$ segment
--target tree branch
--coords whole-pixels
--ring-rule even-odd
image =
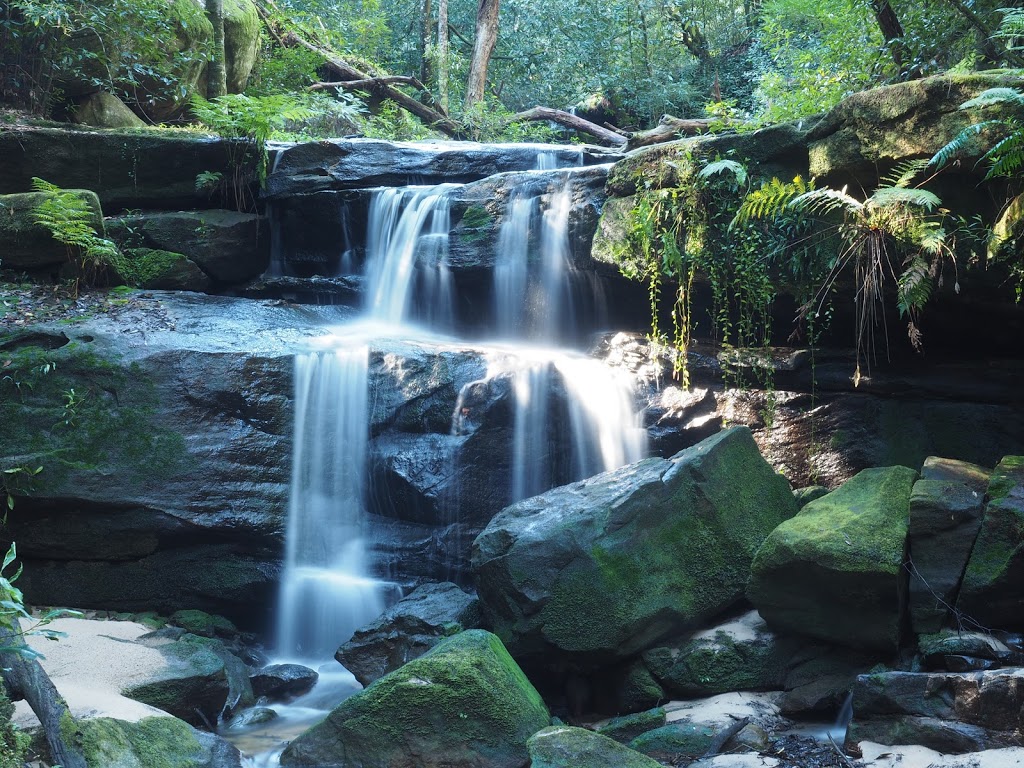
[[[510,118],[510,122],[540,121],[545,120],[557,123],[573,130],[591,135],[610,145],[620,147],[626,144],[627,139],[618,133],[567,112],[546,107],[536,106],[528,110],[515,114]]]
[[[307,87],[307,91],[315,91],[335,89],[356,90],[364,89],[371,90],[378,85],[402,84],[409,85],[420,90],[425,90],[425,86],[415,77],[407,76],[385,76],[358,80],[348,80],[329,82],[318,82]]]
[[[686,136],[700,135],[709,131],[713,122],[721,122],[707,119],[682,119],[664,115],[661,119],[658,126],[650,130],[637,132],[631,135],[626,146],[628,150],[674,140]]]

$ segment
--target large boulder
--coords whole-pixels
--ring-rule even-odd
[[[1010,746],[1019,746],[1024,708],[1024,670],[1018,669],[960,673],[928,673],[890,672],[859,676],[853,692],[854,717],[847,735],[847,742],[870,741],[885,744],[918,744],[946,753],[965,753]]]
[[[89,719],[79,722],[81,748],[89,768],[128,768],[170,766],[177,768],[242,768],[241,756],[237,749],[223,739],[213,734],[197,730],[178,718],[150,716],[134,722],[106,717]]]
[[[986,495],[987,500],[980,530],[965,571],[957,608],[984,626],[1018,629],[1024,628],[1024,508],[1024,456],[1006,456],[996,467],[991,476]]]
[[[685,628],[693,627],[742,599],[753,555],[772,529],[796,512],[795,503],[786,480],[773,472],[758,452],[748,429],[728,429],[669,459],[650,459],[513,504],[495,517],[473,544],[473,561],[482,607],[488,620],[517,657],[592,664],[628,657]]]
[[[912,565],[909,587],[909,608],[912,628],[917,634],[937,632],[944,624],[951,606],[955,605],[961,579],[980,527],[989,472],[977,465],[953,460],[929,457],[922,468],[921,477],[914,485],[909,506],[909,535],[908,554]]]
[[[528,742],[531,768],[658,768],[658,762],[609,738],[585,729],[561,725],[547,727],[533,735]]]
[[[256,6],[251,0],[226,0],[223,4],[224,20],[224,36],[228,93],[242,93],[245,89],[256,62],[260,46],[261,22]]]
[[[260,275],[270,265],[270,235],[265,219],[256,215],[224,210],[210,210],[198,212],[188,211],[129,215],[110,219],[108,225],[110,236],[124,247],[146,248],[181,254],[197,265],[215,284],[224,285],[244,282]]]
[[[351,639],[338,649],[335,658],[351,672],[361,684],[365,686],[424,653],[447,637],[478,626],[481,620],[478,601],[454,583],[423,584],[391,607],[367,626],[356,630]]]
[[[767,539],[754,560],[747,595],[769,625],[782,630],[856,648],[893,651],[898,643],[902,616],[901,609],[906,597],[906,574],[904,564],[909,499],[917,471],[900,466],[865,470],[835,491],[806,505],[797,516],[781,524]]]
[[[76,103],[73,113],[72,118],[75,123],[98,128],[117,129],[144,127],[145,123],[123,103],[120,99],[106,91],[99,91],[85,97]]]
[[[281,756],[281,765],[296,768],[390,768],[397,765],[424,768],[443,765],[449,768],[521,768],[530,760],[526,744],[530,736],[549,724],[549,715],[543,701],[496,636],[481,630],[471,630],[449,638],[424,655],[382,678],[336,707],[323,722],[293,740]]]
[[[0,241],[3,245],[0,255],[0,268],[27,271],[47,270],[55,271],[69,260],[69,246],[54,239],[49,230],[35,221],[34,211],[41,203],[54,197],[54,193],[44,192],[28,192],[15,194],[0,195]],[[105,234],[103,216],[99,199],[95,193],[85,189],[67,190],[87,205],[92,215],[89,224],[101,235]]]

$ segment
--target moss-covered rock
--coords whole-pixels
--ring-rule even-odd
[[[762,458],[748,429],[733,427],[667,459],[650,459],[516,503],[496,516],[474,543],[473,558],[481,604],[487,618],[514,654],[550,664],[569,656],[574,664],[596,663],[630,656],[687,627],[693,627],[742,599],[752,557],[769,532],[797,510],[789,486]]]
[[[666,714],[664,708],[658,707],[644,711],[612,718],[596,726],[596,732],[607,737],[623,743],[628,742],[644,733],[666,725]]]
[[[123,264],[118,266],[122,277],[128,283],[145,289],[164,290],[184,290],[202,292],[210,288],[212,282],[207,274],[193,261],[182,254],[164,250],[147,248],[129,248],[124,251]]]
[[[642,734],[631,741],[629,745],[632,749],[644,754],[672,764],[685,764],[705,754],[714,742],[718,730],[714,725],[685,722],[669,724]]]
[[[116,129],[143,127],[145,123],[120,100],[115,96],[105,91],[100,91],[83,98],[77,102],[72,116],[73,122],[92,127]]]
[[[527,738],[549,724],[549,714],[541,698],[496,636],[481,630],[469,630],[444,641],[427,653],[380,679],[333,710],[324,721],[295,739],[282,754],[281,766],[316,768],[391,768],[395,766],[444,766],[448,768],[520,768],[528,762]]]
[[[260,44],[261,21],[254,3],[250,0],[224,0],[224,25],[227,87],[228,93],[243,93],[255,64]]]
[[[170,618],[170,623],[180,627],[194,635],[211,638],[216,636],[229,637],[237,635],[238,629],[231,621],[221,616],[215,615],[196,609],[188,609],[175,612]]]
[[[68,246],[54,239],[48,229],[36,223],[34,216],[34,209],[44,201],[53,197],[55,193],[41,192],[31,192],[5,195],[0,195],[0,268],[30,271],[48,269],[53,270],[67,262],[70,256]],[[99,199],[94,192],[83,190],[67,190],[84,201],[92,212],[91,225],[101,236],[104,232],[103,215]]]
[[[585,729],[561,725],[546,728],[533,735],[528,742],[531,768],[658,768],[658,762],[609,738]]]
[[[902,605],[906,597],[906,572],[903,567],[911,490],[917,471],[900,466],[864,470],[835,491],[805,506],[797,516],[781,524],[767,539],[754,560],[747,595],[771,627],[853,647],[883,650],[895,649],[899,638]]]
[[[957,605],[958,609],[985,626],[1018,629],[1024,628],[1024,527],[1024,456],[1007,456],[994,468],[987,491],[987,502],[979,533],[966,568]]]
[[[205,638],[187,635],[179,640],[172,641],[158,634],[154,642],[167,660],[167,666],[155,672],[151,678],[137,683],[123,690],[122,695],[157,708],[196,725],[203,725],[217,721],[229,697],[230,684],[227,666],[217,649],[211,647]],[[243,673],[245,684],[248,685],[248,675]],[[252,704],[252,693],[249,687],[249,699]]]
[[[829,489],[820,485],[813,485],[802,488],[794,489],[793,493],[799,507],[801,508],[810,502],[822,497],[828,493]]]
[[[976,465],[928,457],[922,471],[922,478],[914,484],[909,507],[909,556],[913,564],[909,584],[909,609],[912,629],[917,633],[936,633],[946,621],[950,606],[955,605],[961,578],[980,527],[988,476],[984,469]]]
[[[136,722],[130,722],[103,717],[78,721],[82,750],[89,768],[233,768],[241,765],[239,752],[222,739],[207,733],[200,733],[181,720],[171,717],[148,717]]]

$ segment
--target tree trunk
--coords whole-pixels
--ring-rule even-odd
[[[907,65],[908,53],[903,39],[905,34],[904,30],[895,12],[891,6],[889,0],[871,0],[871,8],[899,73],[903,77],[917,77],[920,73],[915,69],[909,72]]]
[[[208,64],[207,98],[213,99],[227,94],[227,80],[224,23],[223,0],[206,0],[206,12],[214,31],[212,56]]]
[[[430,59],[430,50],[433,38],[433,25],[431,24],[432,0],[422,0],[421,35],[421,57],[420,78],[421,82],[426,83],[430,81],[432,72],[432,63]]]
[[[497,42],[500,0],[479,0],[476,22],[473,51],[470,66],[465,103],[467,111],[483,100],[487,81],[487,72],[490,60]]]
[[[721,121],[706,119],[681,119],[666,115],[661,118],[659,125],[652,129],[635,133],[630,136],[625,148],[629,150],[675,140],[681,137],[699,135],[709,131],[713,123],[721,123]]]
[[[25,699],[42,725],[54,762],[65,768],[88,768],[84,755],[77,743],[78,737],[77,728],[65,702],[46,673],[35,659],[29,659],[15,652],[0,653],[3,680],[12,700]],[[9,647],[24,645],[21,636],[0,628],[0,645]]]
[[[439,103],[444,111],[449,110],[448,85],[449,35],[448,16],[448,0],[438,0],[437,39],[437,48],[438,48],[436,77]]]

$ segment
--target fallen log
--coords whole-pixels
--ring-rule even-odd
[[[637,132],[631,135],[626,145],[626,149],[629,150],[675,140],[679,138],[698,135],[708,133],[713,125],[721,125],[723,121],[707,119],[683,119],[664,115],[655,128],[649,130]]]
[[[528,110],[517,113],[510,118],[509,122],[544,121],[554,122],[581,133],[590,135],[609,145],[619,147],[624,146],[627,141],[626,137],[617,132],[596,124],[565,111],[540,106],[536,106]]]

